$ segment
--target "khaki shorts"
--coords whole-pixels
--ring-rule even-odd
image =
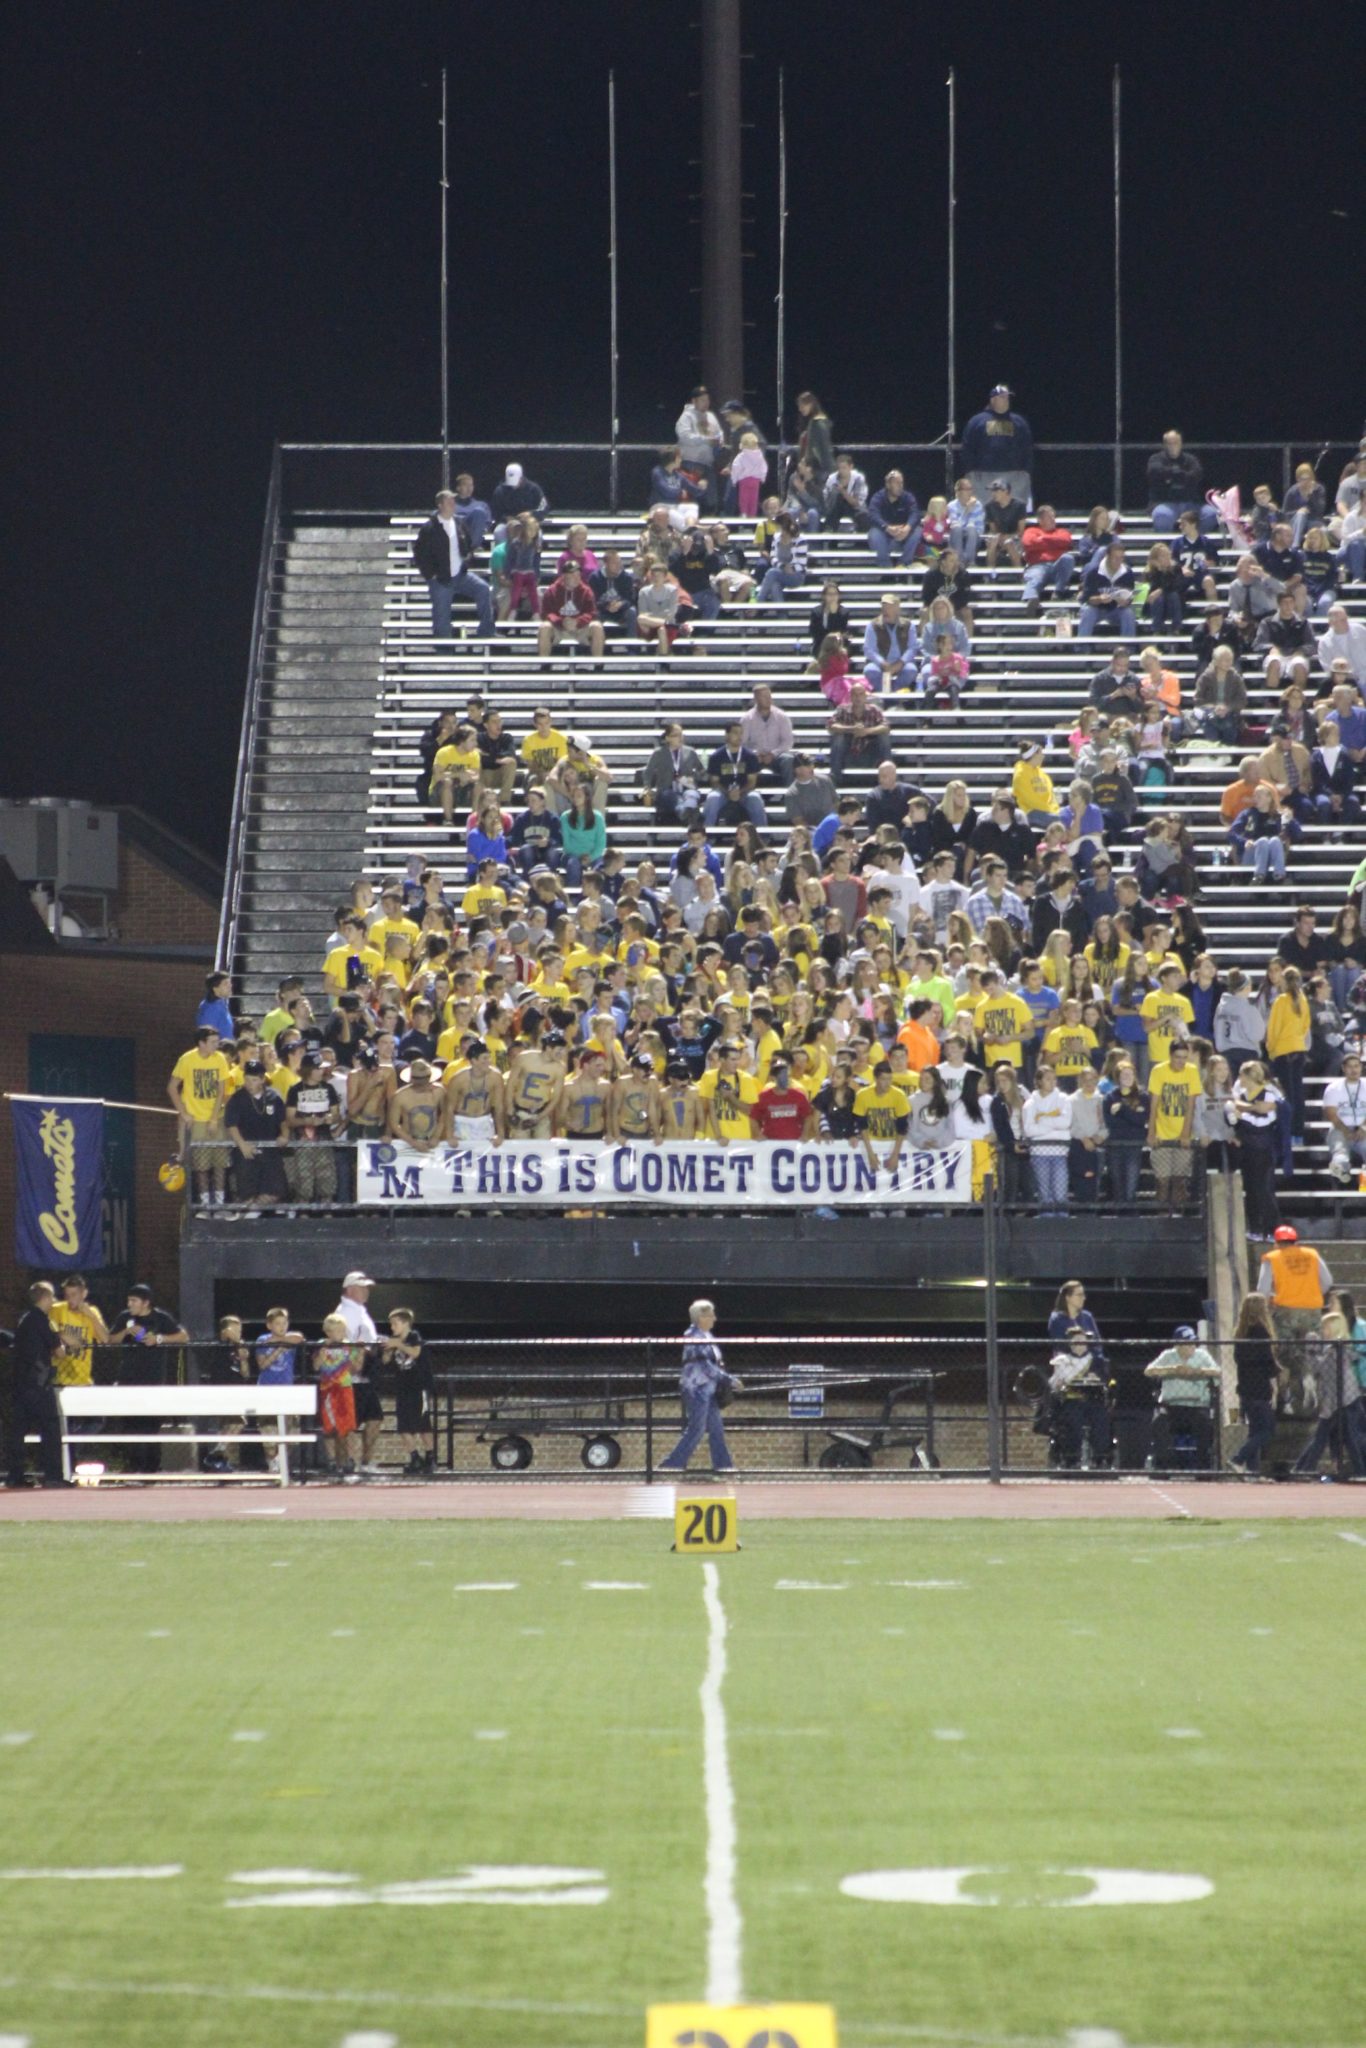
[[[1170,1143],[1159,1143],[1152,1146],[1150,1156],[1154,1178],[1159,1184],[1172,1179],[1188,1180],[1191,1176],[1193,1163],[1193,1147]]]
[[[188,1144],[194,1148],[186,1154],[187,1166],[194,1172],[205,1172],[215,1169],[225,1169],[231,1162],[234,1153],[231,1143],[225,1141],[225,1127],[221,1121],[194,1123],[189,1127]]]

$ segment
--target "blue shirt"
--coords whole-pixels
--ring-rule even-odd
[[[1049,1027],[1050,1018],[1060,1007],[1060,998],[1055,990],[1045,984],[1036,991],[1031,991],[1021,986],[1018,993],[1031,1011],[1037,1028],[1041,1036]]]
[[[196,1016],[196,1028],[211,1028],[217,1031],[224,1040],[235,1040],[236,1028],[227,1000],[206,998],[199,1004]]]
[[[724,1369],[720,1346],[695,1324],[690,1324],[684,1338],[682,1371],[680,1377],[680,1389],[685,1394],[714,1393],[719,1383],[730,1380]]]
[[[259,1385],[294,1385],[296,1375],[297,1347],[283,1344],[268,1334],[263,1334],[254,1341],[253,1350]]]

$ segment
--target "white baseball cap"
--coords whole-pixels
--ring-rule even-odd
[[[363,1286],[368,1287],[378,1284],[362,1271],[357,1270],[348,1273],[343,1282],[343,1289]]]

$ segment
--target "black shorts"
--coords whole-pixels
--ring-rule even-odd
[[[396,1429],[400,1435],[415,1435],[432,1433],[431,1376],[420,1371],[410,1370],[399,1374],[396,1390]]]
[[[234,1163],[236,1199],[243,1202],[255,1201],[266,1195],[283,1201],[288,1193],[283,1159],[276,1150],[263,1150],[251,1159],[238,1155]]]
[[[372,1421],[384,1421],[384,1412],[378,1391],[371,1381],[356,1382],[354,1389],[356,1422],[358,1427]]]

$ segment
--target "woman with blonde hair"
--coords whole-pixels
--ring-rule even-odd
[[[1290,1108],[1292,1133],[1297,1143],[1305,1140],[1305,1111],[1304,1078],[1312,1035],[1312,1012],[1299,971],[1293,967],[1286,967],[1283,988],[1272,1004],[1268,1018],[1266,1047],[1272,1070]]]
[[[1061,927],[1049,934],[1038,957],[1046,985],[1062,995],[1067,988],[1071,970],[1072,935]]]
[[[966,783],[957,777],[947,782],[940,802],[931,814],[930,823],[932,842],[936,851],[952,851],[955,857],[955,875],[958,880],[963,880],[970,849],[969,842],[978,822],[978,815],[971,803]]]
[[[1305,1344],[1305,1370],[1313,1376],[1317,1394],[1317,1421],[1313,1434],[1293,1468],[1297,1474],[1317,1471],[1323,1452],[1332,1445],[1340,1472],[1345,1469],[1358,1478],[1366,1475],[1366,1434],[1363,1430],[1363,1392],[1354,1368],[1353,1332],[1345,1315],[1335,1306],[1322,1316],[1317,1337],[1311,1337]]]
[[[1269,1083],[1262,1061],[1250,1060],[1240,1068],[1226,1112],[1239,1149],[1238,1157],[1244,1188],[1246,1234],[1250,1240],[1271,1240],[1282,1221],[1275,1189],[1279,1112],[1284,1099],[1279,1091]]]
[[[1151,546],[1145,572],[1147,591],[1142,608],[1154,630],[1173,634],[1179,632],[1184,620],[1184,601],[1185,579],[1167,542],[1160,541]]]

